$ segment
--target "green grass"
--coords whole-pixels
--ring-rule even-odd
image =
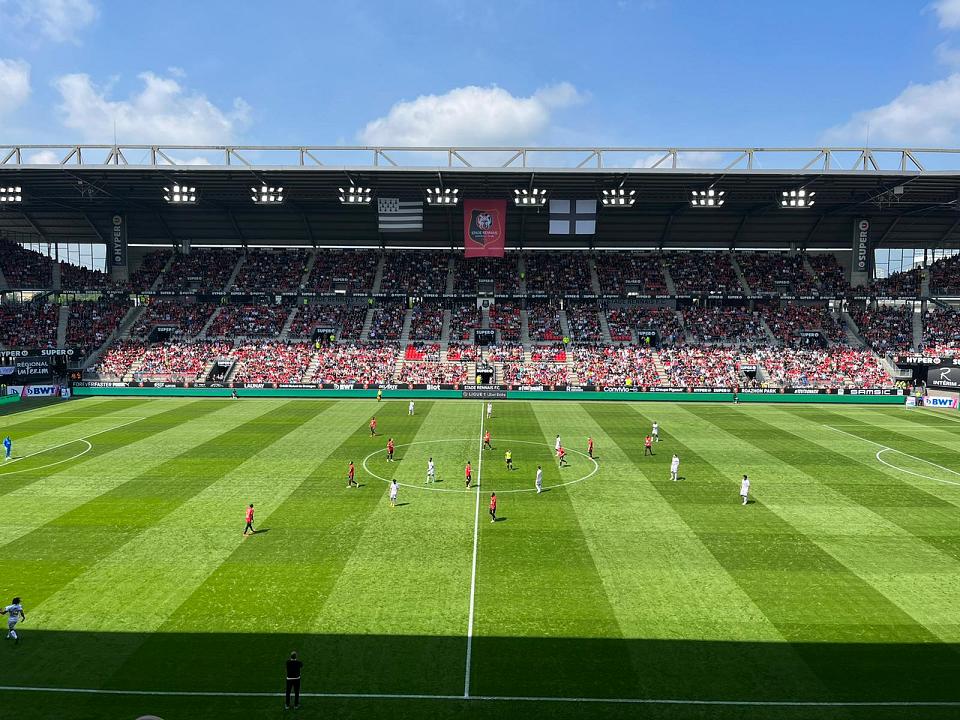
[[[416,718],[636,717],[655,718],[949,718],[960,714],[960,417],[898,408],[541,402],[498,402],[490,427],[495,450],[480,452],[481,402],[419,401],[411,419],[405,402],[90,398],[24,408],[13,405],[0,418],[0,434],[11,434],[17,461],[0,466],[0,601],[22,595],[27,616],[20,645],[0,644],[3,686],[203,693],[197,696],[54,693],[0,690],[0,718],[42,718],[270,718],[284,715],[279,697],[208,694],[282,691],[283,660],[293,648],[306,660],[304,691],[328,696],[306,698],[297,717]],[[515,698],[672,699],[677,704],[592,704]],[[477,528],[470,700],[463,700]],[[643,457],[642,437],[655,419],[663,426],[655,458]],[[557,432],[571,451],[569,468],[558,469],[551,449]],[[256,503],[258,535],[242,538],[243,510]],[[753,480],[753,503],[739,505],[739,476],[747,471]],[[480,475],[480,496],[462,486],[466,459]],[[490,523],[486,504],[493,489],[500,497],[499,523]],[[389,507],[386,479],[401,482],[400,507]],[[362,488],[346,490],[346,466],[353,459]],[[435,458],[441,483],[423,485],[429,456]],[[398,463],[386,463],[383,450],[390,435],[398,445]],[[532,493],[536,464],[543,465],[546,494]],[[681,482],[669,481],[671,453],[681,455]],[[597,466],[583,455],[588,434],[596,441]],[[380,435],[371,439],[367,423],[376,412]],[[512,449],[516,471],[506,470],[502,453]],[[784,701],[819,705],[739,704]],[[867,707],[841,703],[908,703]]]

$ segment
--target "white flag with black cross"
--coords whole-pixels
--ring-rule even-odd
[[[596,233],[597,199],[579,199],[575,200],[557,199],[550,199],[549,204],[549,235],[592,235]]]

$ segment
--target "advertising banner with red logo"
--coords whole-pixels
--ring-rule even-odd
[[[503,257],[505,248],[506,216],[506,200],[465,200],[463,204],[464,212],[464,235],[465,257]]]

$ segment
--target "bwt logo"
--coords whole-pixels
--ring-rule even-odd
[[[52,386],[31,386],[26,389],[26,394],[30,396],[42,396],[57,395],[57,388]]]
[[[957,399],[946,397],[926,397],[925,404],[931,407],[950,408],[957,408]]]

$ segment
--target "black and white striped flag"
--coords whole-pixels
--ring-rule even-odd
[[[422,231],[423,211],[423,201],[407,201],[396,198],[377,198],[378,208],[379,231],[384,232],[415,232]]]
[[[591,235],[596,233],[597,203],[596,199],[585,199],[571,200],[559,199],[555,200],[551,199],[549,203],[549,235]]]

